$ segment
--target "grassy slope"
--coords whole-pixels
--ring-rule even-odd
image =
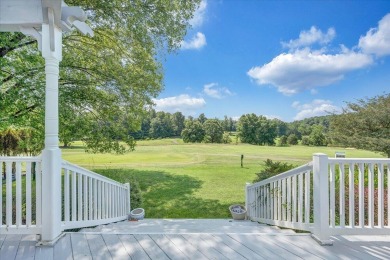
[[[87,154],[80,148],[67,149],[63,150],[63,159],[98,172],[123,182],[128,182],[130,174],[135,176],[139,182],[143,192],[144,202],[147,217],[162,218],[218,218],[229,217],[228,206],[235,203],[244,203],[244,188],[246,182],[251,182],[255,177],[254,173],[260,170],[265,159],[269,158],[273,160],[284,161],[297,165],[301,165],[311,160],[312,154],[318,152],[325,153],[332,157],[336,151],[346,151],[347,157],[381,157],[381,155],[367,151],[352,150],[330,147],[312,147],[302,146],[280,147],[257,146],[242,144],[232,144],[228,145],[218,144],[183,144],[180,139],[164,139],[166,140],[139,141],[135,151],[124,155],[92,154]],[[242,153],[244,157],[244,168],[240,168],[240,159]]]

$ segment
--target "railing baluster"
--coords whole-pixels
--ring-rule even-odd
[[[265,188],[263,185],[261,188],[261,199],[260,216],[261,218],[265,218]]]
[[[307,171],[303,174],[305,174],[305,223],[309,224],[310,222],[310,209],[312,208],[311,205],[311,195],[310,197],[311,188],[310,177],[311,171]]]
[[[363,228],[365,224],[364,213],[364,195],[365,197],[364,188],[364,165],[363,163],[359,163],[358,165],[359,173],[359,227],[362,228]]]
[[[269,219],[271,218],[272,207],[271,200],[271,184],[268,184],[267,187],[267,214],[266,218]]]
[[[377,164],[378,170],[378,216],[377,214],[378,220],[378,226],[379,228],[383,228],[384,224],[384,179],[383,181],[384,175],[384,169],[383,164],[379,163],[381,164]]]
[[[259,199],[258,196],[259,196],[258,192],[258,188],[257,186],[254,190],[255,204],[254,215],[257,219],[259,217],[258,212],[259,203]]]
[[[103,213],[102,215],[103,209],[103,182],[101,181],[99,181],[98,190],[99,193],[98,198],[99,202],[98,203],[99,208],[98,211],[98,219],[102,219],[103,217]]]
[[[82,180],[83,178],[81,173],[77,172],[78,189],[77,193],[78,201],[78,221],[82,221],[82,197],[83,193],[82,188]]]
[[[117,202],[118,204],[117,195],[117,187],[115,186],[113,186],[114,202],[114,214],[113,214],[115,218],[118,214],[117,213],[118,209],[117,205],[118,206]]]
[[[42,223],[42,196],[42,179],[41,162],[40,162],[36,164],[36,168],[35,172],[36,178],[35,176],[36,184],[36,225],[39,227],[41,227]]]
[[[303,222],[303,173],[300,173],[298,176],[298,222],[301,223]]]
[[[286,220],[290,222],[291,222],[291,207],[292,209],[291,204],[291,177],[287,177],[287,209],[286,207],[287,218]]]
[[[32,162],[27,162],[26,165],[26,172],[25,176],[26,192],[25,197],[26,195],[26,227],[30,227],[31,225],[32,212],[32,208],[31,189],[31,184],[32,186],[31,179],[31,166]],[[1,189],[0,191],[1,193]]]
[[[92,178],[88,178],[89,184],[89,189],[88,187],[89,194],[89,198],[88,207],[89,205],[88,212],[88,219],[91,220],[93,219],[93,215],[92,208],[93,204],[92,203]]]
[[[98,190],[98,181],[97,179],[93,179],[93,196],[94,200],[93,207],[93,219],[96,220],[98,219],[98,213],[97,215],[98,207],[98,192],[97,194]]]
[[[273,220],[274,218],[274,208],[275,210],[274,203],[274,182],[271,182],[270,185],[270,216],[269,218]]]
[[[105,195],[103,199],[104,199],[104,207],[105,205],[104,212],[104,218],[110,218],[109,213],[109,204],[111,203],[109,195],[109,185],[106,183],[104,183],[104,187]]]
[[[7,226],[11,226],[12,224],[13,210],[12,212],[12,162],[6,162],[6,224]]]
[[[329,178],[330,178],[329,182],[330,196],[330,225],[333,229],[335,226],[335,220],[336,216],[335,211],[335,166],[336,165],[332,164],[330,166],[330,174]]]
[[[84,217],[84,221],[88,220],[88,177],[85,175],[83,175],[83,201]]]
[[[76,173],[75,171],[71,171],[72,175],[72,197],[71,195],[72,203],[72,221],[76,221],[77,219],[77,193],[76,186],[77,188],[76,177],[77,179]]]
[[[16,227],[20,227],[22,223],[22,192],[21,173],[21,162],[19,161],[17,162],[16,163],[15,171],[16,189],[16,201],[15,199],[16,206],[15,204],[16,212],[16,219],[15,223]]]
[[[340,225],[341,227],[345,227],[345,173],[344,164],[340,163],[339,166],[340,173],[339,182],[339,189],[340,199],[339,197],[340,207],[339,211],[340,217]]]
[[[296,218],[297,208],[297,178],[295,174],[293,177],[292,175],[292,222],[297,222],[297,216]]]
[[[282,209],[282,220],[286,221],[287,215],[287,191],[286,193],[287,187],[287,181],[285,177],[282,181],[282,204],[283,202]]]
[[[69,171],[70,170],[66,169],[64,171],[64,220],[65,222],[69,222],[70,218],[70,203],[69,180]]]
[[[278,220],[282,220],[282,180],[279,180],[278,183]]]
[[[352,229],[355,225],[355,211],[354,194],[354,164],[350,163],[349,166],[349,225]]]
[[[369,163],[368,168],[368,225],[371,229],[372,228],[374,227],[374,165],[371,163]]]

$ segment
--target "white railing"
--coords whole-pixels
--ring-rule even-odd
[[[388,207],[390,203],[390,159],[363,159],[329,158],[323,154],[314,154],[313,162],[246,187],[246,195],[247,217],[252,220],[284,227],[304,230],[312,232],[314,237],[323,244],[328,244],[330,235],[351,234],[390,234],[390,211]]]
[[[65,161],[62,161],[62,168],[63,173],[62,198],[63,203],[62,212],[62,229],[70,229],[98,225],[123,220],[125,220],[130,210],[130,185],[117,182],[88,170]]]
[[[62,161],[62,170],[61,175],[62,183],[58,195],[61,196],[62,208],[61,225],[61,230],[85,227],[108,223],[126,219],[130,209],[130,184],[122,184],[78,166]],[[0,157],[0,171],[1,175],[0,196],[0,234],[42,234],[43,228],[46,223],[42,223],[42,214],[53,209],[42,207],[42,200],[45,195],[42,191],[42,158],[40,157]]]
[[[311,178],[313,165],[309,163],[302,166],[251,185],[247,185],[246,189],[247,193],[246,205],[247,211],[247,215],[251,220],[284,227],[305,230],[309,230],[311,226],[310,218],[312,206],[311,202],[312,194]]]
[[[0,186],[0,234],[40,234],[41,230],[41,199],[42,193],[41,180],[42,176],[41,171],[41,157],[0,157],[0,170],[2,182]],[[5,183],[5,189],[3,187]]]
[[[390,216],[388,207],[390,200],[390,180],[390,159],[358,159],[336,158],[329,158],[329,203],[330,233],[333,234],[390,234]]]

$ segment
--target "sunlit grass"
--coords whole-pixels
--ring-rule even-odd
[[[379,154],[367,151],[332,147],[314,147],[302,146],[280,147],[258,146],[243,144],[184,144],[181,139],[162,139],[158,140],[139,141],[135,151],[124,155],[102,154],[87,154],[81,147],[70,149],[63,149],[63,158],[71,162],[97,171],[102,174],[122,182],[127,182],[132,175],[137,179],[142,189],[144,200],[144,206],[147,217],[160,218],[222,218],[229,217],[228,207],[232,204],[239,203],[243,204],[245,199],[244,187],[246,182],[252,182],[255,177],[255,173],[262,169],[264,160],[269,159],[288,162],[298,166],[311,161],[313,153],[322,152],[333,158],[336,151],[345,151],[347,157],[368,158],[383,157]],[[244,166],[242,169],[240,163],[241,155],[244,155]],[[81,143],[75,143],[76,146],[81,146]]]

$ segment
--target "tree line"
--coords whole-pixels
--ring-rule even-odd
[[[180,112],[170,113],[161,111],[157,112],[151,108],[142,121],[139,131],[129,133],[135,140],[146,139],[154,139],[174,137],[182,137],[184,142],[228,143],[232,141],[228,134],[234,133],[241,142],[257,145],[294,145],[300,142],[305,145],[323,146],[328,144],[328,140],[327,133],[329,129],[330,116],[316,117],[290,123],[284,122],[278,119],[269,119],[262,115],[250,114],[243,115],[237,120],[225,115],[223,119],[209,118],[203,113],[196,118],[190,116],[186,117]]]

